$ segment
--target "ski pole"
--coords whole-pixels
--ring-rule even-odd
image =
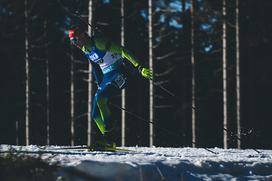
[[[229,131],[228,129],[224,128],[224,132],[225,131],[228,133],[234,134],[232,135],[237,138],[237,139],[241,141],[241,138]],[[259,154],[262,152],[258,150],[253,148],[253,150]]]
[[[116,108],[121,109],[119,110],[123,110],[127,113],[131,115],[139,120],[146,121],[144,122],[149,123],[155,125],[154,122],[148,120],[134,113],[127,110],[126,109],[119,106],[110,102],[109,103],[109,104]],[[158,129],[160,129],[166,133],[167,133],[174,136],[182,136],[178,134],[172,132],[167,129],[158,127]],[[155,121],[159,121],[157,120],[155,119]]]
[[[178,100],[176,101],[181,102],[180,98],[173,93],[171,91],[159,84],[157,84],[153,82],[153,85],[160,88],[162,90],[174,98],[176,99],[174,100]],[[154,81],[151,77],[150,80]]]
[[[173,93],[161,85],[158,85],[153,82],[153,85],[158,87],[170,95],[175,98],[178,98],[174,100],[176,100],[180,102],[181,102],[181,101],[178,96],[177,96]],[[241,138],[240,138],[236,135],[232,134],[239,140],[241,140]],[[259,150],[255,149],[252,149],[258,153],[261,153]],[[227,132],[230,132],[225,128],[223,129]],[[154,79],[149,79],[152,80]],[[232,133],[231,131],[230,133]]]
[[[113,103],[109,102],[109,104],[116,108],[121,109],[119,110],[123,110],[127,113],[131,115],[139,120],[146,121],[144,122],[149,123],[155,125],[154,122],[148,120],[130,111],[128,111],[128,110]],[[175,136],[179,136],[178,137],[182,135],[174,133],[167,129],[159,127],[156,125],[158,129],[159,129],[164,132]],[[214,154],[219,154],[207,148],[202,148],[209,152],[213,153]],[[159,120],[157,119],[153,119],[158,122]],[[190,143],[194,143],[194,144],[196,143],[192,142]]]
[[[158,87],[166,92],[173,97],[178,98],[177,100],[180,101],[179,97],[178,97],[173,93],[164,87],[160,85],[156,85],[155,83],[152,84]],[[241,138],[240,138],[236,135],[231,132],[230,133],[234,135],[232,136],[234,136],[239,140],[241,141]],[[252,149],[259,154],[261,153],[259,150],[255,149]],[[225,128],[223,129],[227,132],[230,132]]]
[[[161,85],[157,84],[153,82],[152,84],[157,87],[158,87],[172,97],[173,99],[174,100],[179,103],[182,103],[182,100],[179,98],[181,97],[179,97],[169,90]],[[192,109],[197,109],[195,107],[191,106]],[[154,80],[152,79],[151,79],[149,80]]]
[[[80,15],[81,14],[75,13],[77,12],[72,12],[61,3],[61,0],[57,0],[57,1],[60,5],[65,11],[65,12],[71,16],[78,18],[79,20],[88,26],[90,26],[92,29],[92,36],[94,33],[94,29],[98,30],[101,34],[102,31],[96,26],[92,25],[88,22],[83,19]]]

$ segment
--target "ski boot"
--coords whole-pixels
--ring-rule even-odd
[[[101,139],[97,141],[93,144],[92,145],[90,151],[113,151],[113,153],[116,149],[116,142],[115,144],[112,140],[112,135],[111,137],[110,132],[105,132],[102,139]]]

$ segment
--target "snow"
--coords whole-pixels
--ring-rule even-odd
[[[33,156],[39,156],[50,164],[59,163],[63,168],[59,173],[60,177],[72,170],[94,178],[98,178],[102,180],[179,180],[266,180],[272,180],[272,150],[255,150],[249,149],[245,150],[213,148],[212,149],[196,148],[181,148],[141,147],[123,147],[123,149],[127,149],[131,151],[109,152],[93,152],[71,149],[66,146],[38,146],[34,145],[26,146],[0,145],[0,156],[8,153],[9,151],[18,152],[18,154],[27,154]]]

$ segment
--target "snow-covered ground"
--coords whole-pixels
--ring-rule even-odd
[[[259,153],[255,150],[250,149],[246,150],[213,148],[208,150],[203,148],[165,148],[155,147],[151,148],[147,147],[126,147],[124,148],[132,151],[108,152],[91,152],[69,149],[69,147],[53,146],[41,147],[33,145],[31,146],[22,146],[0,145],[0,155],[5,155],[10,151],[35,156],[40,156],[50,164],[59,163],[63,168],[59,173],[59,178],[66,175],[70,171],[83,174],[87,177],[94,178],[98,180],[127,180],[131,181],[158,180],[243,180],[272,180],[272,150],[257,150],[261,152]]]

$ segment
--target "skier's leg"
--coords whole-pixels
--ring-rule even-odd
[[[110,124],[113,120],[112,112],[110,110],[109,105],[109,101],[110,97],[118,91],[118,89],[110,83],[104,87],[99,90],[98,93],[97,105],[99,109],[100,115],[103,121],[104,121],[105,127],[106,128],[105,131],[109,131],[111,128]]]
[[[111,115],[111,113],[108,106],[108,99],[109,98],[105,97],[102,96],[98,98],[97,102],[97,106],[98,106],[101,117],[104,122],[106,131],[108,131],[109,127],[108,129],[108,119],[110,119]]]
[[[117,83],[116,82],[116,78],[119,76],[116,73],[109,76],[104,76],[102,81],[95,95],[94,101],[93,104],[92,116],[96,123],[100,131],[103,135],[110,130],[113,126],[109,126],[112,125],[114,120],[108,104],[110,98],[120,92],[120,88],[119,88]]]
[[[96,93],[93,101],[92,112],[92,117],[100,131],[103,135],[104,135],[106,127],[104,122],[101,116],[100,115],[99,109],[97,104],[98,100],[99,94]]]
[[[112,126],[108,125],[113,121],[111,112],[108,105],[108,101],[110,96],[114,92],[110,91],[113,89],[108,83],[107,86],[99,87],[98,91],[96,92],[94,100],[93,105],[92,115],[95,122],[103,136],[103,140],[100,141],[103,141],[99,143],[100,145],[101,146],[105,144],[110,144],[107,146],[114,147],[115,143],[113,141],[112,133],[110,130]]]
[[[113,91],[111,91],[115,88],[110,85],[112,84],[107,84],[107,85],[103,87],[99,87],[99,88],[96,93],[94,98],[92,112],[92,116],[101,133],[104,135],[106,131],[110,131],[110,127],[108,123],[111,121],[112,117],[112,115],[108,105],[108,101],[109,97]]]

